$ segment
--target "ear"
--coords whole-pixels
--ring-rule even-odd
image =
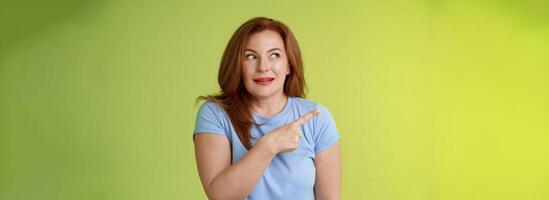
[[[288,65],[288,69],[286,75],[290,75],[291,73],[291,67],[292,66]]]

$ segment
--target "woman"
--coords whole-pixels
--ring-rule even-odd
[[[339,135],[329,110],[316,103],[304,99],[305,83],[300,50],[297,41],[287,26],[272,19],[259,17],[248,20],[236,30],[225,49],[219,69],[218,80],[221,90],[219,95],[202,96],[197,99],[207,100],[198,111],[194,133],[195,152],[198,171],[204,189],[209,199],[340,199],[341,172],[339,146]]]

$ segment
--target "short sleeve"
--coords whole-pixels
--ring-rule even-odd
[[[225,127],[222,119],[223,114],[221,108],[212,102],[207,102],[202,104],[198,111],[196,118],[195,127],[193,135],[193,139],[196,134],[201,133],[210,133],[227,136],[227,134],[224,127]]]
[[[340,138],[340,134],[337,130],[335,122],[330,111],[321,105],[317,105],[317,109],[321,109],[319,115],[312,119],[315,119],[315,125],[314,129],[315,135],[315,155],[327,149],[338,142]]]

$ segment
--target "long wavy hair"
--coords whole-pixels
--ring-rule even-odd
[[[241,142],[248,151],[252,148],[250,132],[252,125],[258,125],[253,119],[250,104],[254,98],[245,88],[242,76],[242,69],[244,58],[244,50],[246,43],[251,35],[266,30],[271,30],[279,33],[283,40],[290,68],[290,73],[286,78],[283,90],[284,94],[288,96],[304,98],[306,86],[304,78],[304,72],[300,49],[297,40],[289,28],[281,22],[270,18],[262,17],[256,17],[247,21],[236,30],[229,41],[225,49],[219,66],[218,77],[218,83],[221,90],[218,94],[202,96],[197,97],[197,101],[204,100],[216,103],[224,109],[228,116]]]

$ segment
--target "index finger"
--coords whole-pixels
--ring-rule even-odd
[[[294,121],[294,124],[298,126],[300,126],[306,122],[320,113],[320,111],[319,109],[315,109],[306,114]]]

